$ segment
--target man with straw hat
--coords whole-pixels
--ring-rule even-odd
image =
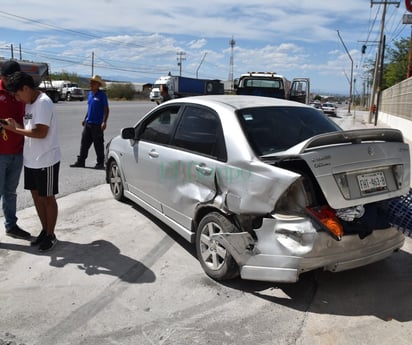
[[[70,165],[70,167],[85,167],[85,162],[88,156],[88,152],[92,142],[96,151],[97,161],[94,167],[96,169],[104,169],[104,131],[106,128],[109,112],[108,100],[105,92],[100,89],[105,86],[105,83],[99,75],[94,75],[90,80],[90,89],[88,96],[88,111],[82,123],[83,128],[79,155],[76,162]]]

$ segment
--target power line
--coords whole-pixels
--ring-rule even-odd
[[[49,24],[33,19],[17,15],[0,10],[0,15],[11,18],[18,21],[48,28],[52,30],[89,38],[96,39],[113,44],[121,45],[129,47],[153,49],[155,51],[159,48],[155,47],[151,47],[146,45],[141,45],[108,38],[85,32],[65,28],[60,26]],[[118,67],[105,61],[109,65],[97,65],[97,67],[117,71],[137,73],[148,75],[160,74],[167,74],[170,70],[170,66],[162,68],[163,67],[154,67],[153,65],[143,66],[139,69],[131,68]],[[31,53],[26,50],[25,53],[31,56],[40,56],[49,60],[63,62],[67,64],[74,64],[88,67],[92,64],[79,62],[80,61],[84,61],[85,57],[73,57],[70,59],[58,57],[51,55],[48,56],[37,52]]]
[[[127,46],[137,47],[141,48],[146,46],[131,43],[123,42],[116,40],[96,35],[89,33],[79,31],[65,28],[55,25],[44,23],[40,21],[33,19],[13,14],[0,10],[0,14],[17,19],[21,21],[28,22],[41,26],[45,27],[50,28],[57,31],[69,33],[89,38],[99,39],[105,41],[112,43],[119,44]]]

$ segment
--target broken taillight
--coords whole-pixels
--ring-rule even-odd
[[[323,224],[326,229],[328,230],[339,240],[343,237],[343,227],[340,222],[336,215],[335,211],[328,205],[325,205],[320,207],[307,207],[307,209],[319,222]]]

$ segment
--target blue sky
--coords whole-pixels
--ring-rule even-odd
[[[227,80],[230,73],[231,37],[236,41],[233,52],[233,73],[235,78],[241,74],[250,71],[274,71],[290,79],[297,77],[310,77],[312,92],[348,94],[351,65],[350,59],[338,35],[338,30],[352,58],[356,92],[362,93],[366,70],[375,58],[380,32],[383,6],[368,0],[285,0],[281,1],[257,0],[252,1],[230,0],[187,1],[95,0],[46,1],[42,0],[3,0],[0,12],[0,56],[10,58],[12,45],[15,59],[20,57],[19,46],[24,60],[48,62],[52,72],[64,71],[76,73],[82,76],[90,76],[92,71],[106,79],[139,82],[152,82],[160,76],[169,73],[179,76],[178,53],[183,51],[182,76]],[[411,30],[409,25],[402,24],[402,17],[406,12],[404,1],[400,1],[400,6],[388,5],[385,23],[386,42],[390,46],[394,41],[410,36]],[[367,44],[366,54],[361,54],[362,44]]]

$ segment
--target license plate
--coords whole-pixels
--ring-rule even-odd
[[[362,193],[371,193],[379,191],[386,190],[387,185],[386,182],[384,174],[381,170],[377,172],[369,173],[365,174],[357,175],[358,182],[360,189]]]

